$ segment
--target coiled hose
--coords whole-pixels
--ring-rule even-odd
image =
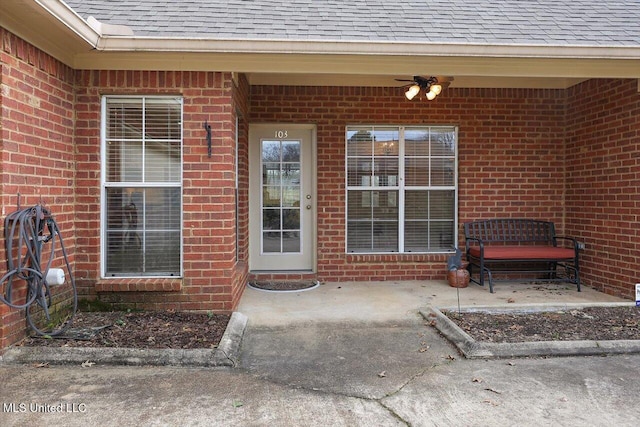
[[[5,291],[0,294],[0,301],[13,308],[25,309],[28,325],[39,335],[54,336],[62,333],[70,326],[77,309],[77,292],[67,253],[57,224],[49,210],[39,204],[30,208],[19,210],[8,215],[5,219],[5,245],[8,272],[0,279],[0,290],[3,286]],[[66,286],[56,285],[50,286],[46,278],[54,260],[57,240],[59,242],[67,272],[71,289]],[[26,282],[26,295],[24,304],[14,303],[14,282],[21,283]],[[51,244],[50,252],[43,269],[43,246]],[[71,299],[69,306],[62,308],[61,304]],[[52,312],[53,304],[57,305]],[[72,295],[64,295],[70,291]],[[59,298],[63,301],[54,301]]]

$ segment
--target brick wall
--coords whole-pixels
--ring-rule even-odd
[[[77,212],[78,246],[83,249],[75,262],[82,295],[97,296],[104,301],[149,309],[205,310],[229,312],[234,309],[244,287],[246,264],[239,263],[236,257],[235,174],[235,112],[244,110],[241,90],[235,100],[231,73],[130,71],[78,71],[76,80],[77,100],[76,147],[77,153]],[[184,97],[183,134],[183,191],[184,275],[182,279],[101,279],[99,270],[100,218],[100,98],[106,94],[130,95],[135,94],[146,95],[169,94]],[[205,120],[212,126],[212,157],[208,158],[204,127]]]
[[[317,124],[318,236],[318,275],[321,280],[390,280],[445,279],[446,255],[354,255],[345,253],[345,126],[351,124],[442,124],[459,126],[459,223],[481,218],[504,217],[524,217],[546,219],[556,222],[558,230],[562,233],[564,225],[564,119],[566,92],[561,90],[501,89],[448,89],[434,101],[419,100],[407,101],[399,88],[254,87],[251,93],[251,122],[313,123]]]
[[[76,253],[74,221],[74,154],[73,139],[74,117],[73,70],[69,68],[10,33],[0,28],[0,91],[1,115],[0,119],[1,167],[0,174],[2,209],[2,224],[6,215],[17,210],[18,192],[22,209],[41,203],[52,212],[60,228],[69,257],[72,263]],[[24,310],[12,309],[0,302],[0,349],[23,338],[26,326]],[[14,303],[24,303],[25,285],[19,283],[14,289]],[[3,237],[0,253],[3,276],[6,269],[5,241]],[[55,255],[60,258],[60,251]]]
[[[581,262],[584,281],[590,285],[610,294],[634,298],[634,284],[640,282],[637,264],[640,254],[640,97],[637,80],[591,80],[569,89],[567,113],[567,147],[566,151],[567,173],[566,198],[567,232],[579,236],[587,244]]]

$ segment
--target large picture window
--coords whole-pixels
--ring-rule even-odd
[[[109,97],[102,98],[102,233],[103,275],[107,277],[120,276],[181,276],[181,245],[182,145],[182,99],[174,97]]]
[[[388,252],[410,253],[449,252],[455,249],[457,183],[456,157],[457,149],[457,128],[452,126],[425,126],[415,127],[381,126],[349,126],[346,133],[347,237],[347,252],[355,253]]]

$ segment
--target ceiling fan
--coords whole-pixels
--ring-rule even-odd
[[[423,90],[427,99],[431,100],[435,99],[437,95],[441,93],[442,89],[447,88],[454,78],[452,77],[432,76],[428,77],[414,76],[412,80],[398,79],[394,79],[397,81],[404,82],[408,82],[410,83],[402,87],[405,89],[405,95],[408,100],[412,100],[421,90]]]

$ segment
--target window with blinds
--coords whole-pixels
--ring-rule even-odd
[[[346,244],[347,252],[356,253],[410,253],[449,252],[455,249],[457,198],[457,128],[450,126],[430,126],[410,127],[388,126],[349,126],[346,131],[347,240]]]
[[[102,110],[102,219],[103,275],[107,277],[120,276],[181,276],[182,170],[182,99],[174,97],[109,97],[103,97]]]

